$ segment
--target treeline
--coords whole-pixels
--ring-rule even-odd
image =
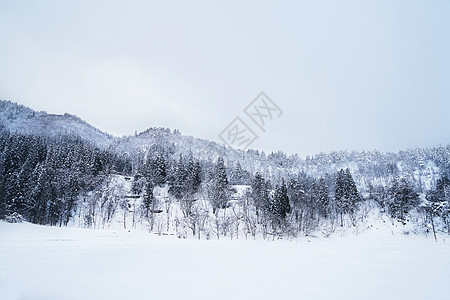
[[[264,179],[260,173],[256,173],[251,186],[250,203],[254,205],[258,219],[256,224],[262,224],[262,235],[273,234],[282,235],[286,233],[296,235],[300,232],[308,234],[319,227],[322,223],[326,222],[334,228],[339,225],[344,227],[344,216],[350,218],[352,224],[356,226],[356,213],[363,199],[360,195],[348,168],[325,178],[316,179],[303,173],[291,178],[286,182],[283,177],[280,182],[273,185],[269,179]]]
[[[129,159],[125,156],[119,156],[109,151],[100,149],[75,136],[63,136],[57,139],[44,138],[36,136],[22,135],[0,129],[0,209],[5,214],[13,212],[19,213],[27,220],[34,223],[55,225],[67,224],[76,209],[80,194],[86,195],[100,186],[108,174],[114,173],[127,174],[131,173],[131,165]]]
[[[430,178],[434,186],[440,177],[450,177],[450,145],[437,147],[410,149],[394,153],[384,153],[376,150],[368,151],[335,151],[309,156],[304,159],[295,154],[289,156],[281,151],[266,154],[260,151],[252,150],[246,150],[243,166],[254,173],[258,171],[269,177],[274,176],[282,176],[286,177],[290,174],[299,170],[304,172],[311,176],[319,178],[336,172],[340,169],[352,166],[353,176],[362,192],[367,192],[370,184],[374,182],[380,182],[387,185],[395,178],[404,178],[415,187],[419,193],[425,193],[430,188],[422,178]],[[259,162],[262,168],[253,168]]]
[[[16,134],[0,128],[0,214],[20,213],[27,221],[40,224],[66,225],[76,214],[85,227],[105,227],[121,210],[125,228],[128,213],[133,212],[133,224],[139,220],[148,222],[150,231],[174,230],[180,236],[186,236],[186,230],[199,237],[251,235],[274,236],[296,236],[301,233],[308,235],[320,228],[332,233],[337,227],[357,226],[368,214],[370,203],[374,203],[394,221],[408,222],[412,209],[423,215],[423,224],[431,224],[434,233],[437,227],[444,228],[450,233],[449,211],[450,182],[444,171],[434,187],[424,192],[407,177],[399,176],[393,163],[383,167],[386,179],[375,184],[370,179],[365,189],[360,190],[350,169],[342,169],[315,177],[303,171],[286,173],[256,171],[252,173],[242,167],[249,162],[241,161],[227,161],[221,157],[213,161],[196,159],[192,154],[175,156],[176,149],[171,145],[154,144],[148,151],[132,156],[121,154],[113,149],[101,149],[75,136],[63,136],[56,139]],[[117,187],[117,173],[131,180],[131,188]],[[157,187],[167,187],[168,197],[162,198],[153,194]],[[279,152],[277,160],[283,157]]]
[[[400,221],[405,224],[409,221],[409,211],[416,209],[423,217],[423,225],[432,227],[433,232],[436,233],[435,221],[437,220],[440,224],[441,229],[446,230],[450,236],[450,181],[446,175],[442,175],[437,181],[436,185],[422,194],[422,198],[414,186],[404,178],[396,178],[391,181],[390,185],[386,186],[382,185],[370,185],[368,199],[373,200],[379,205],[381,209],[385,212],[394,220]]]
[[[178,159],[173,159],[162,150],[148,152],[146,160],[139,169],[133,180],[133,192],[143,197],[145,216],[150,222],[150,231],[154,229],[155,222],[165,226],[156,226],[158,231],[175,223],[175,229],[179,236],[186,236],[186,230],[191,231],[194,236],[231,235],[237,236],[241,234],[255,236],[260,233],[263,237],[289,235],[296,236],[300,233],[309,234],[315,230],[326,227],[331,233],[338,227],[348,227],[355,226],[367,216],[370,209],[370,203],[375,204],[394,221],[407,223],[412,209],[424,214],[425,222],[433,222],[437,216],[448,227],[448,204],[449,188],[448,179],[444,176],[438,182],[436,189],[428,191],[427,201],[421,201],[417,188],[405,178],[394,177],[387,185],[370,185],[368,193],[361,194],[349,169],[342,169],[335,173],[319,178],[312,177],[303,172],[284,178],[266,178],[258,171],[251,178],[249,173],[241,168],[240,163],[229,163],[231,167],[226,166],[223,158],[219,157],[214,164],[197,161],[191,155],[186,158],[181,155]],[[166,199],[158,199],[153,196],[153,187],[167,184],[170,197]],[[182,216],[170,215],[170,207],[175,202],[179,203]],[[235,197],[236,184],[249,184],[243,195]],[[434,208],[431,214],[427,214],[430,205]],[[164,222],[158,214],[164,214]]]

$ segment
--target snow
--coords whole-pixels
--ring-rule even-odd
[[[25,223],[10,224],[0,221],[0,300],[55,299],[327,299],[448,299],[450,288],[448,281],[450,273],[450,242],[442,235],[437,242],[422,235],[406,235],[391,232],[388,226],[374,228],[356,236],[348,234],[343,239],[337,234],[329,238],[303,238],[296,240],[212,240],[178,239],[174,236],[157,236],[142,230],[133,231],[121,230],[98,230],[41,226]]]

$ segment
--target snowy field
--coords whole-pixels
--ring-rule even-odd
[[[287,299],[450,299],[450,238],[447,242],[442,235],[437,243],[432,239],[421,236],[394,234],[387,230],[372,230],[356,236],[324,238],[304,238],[292,241],[236,240],[181,240],[171,236],[155,236],[142,231],[129,232],[125,231],[76,229],[39,226],[26,223],[10,224],[0,221],[0,300],[17,299],[24,300],[39,299],[48,300],[59,299]]]

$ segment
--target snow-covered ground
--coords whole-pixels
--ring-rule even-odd
[[[34,225],[27,223],[11,224],[0,221],[0,300],[17,299],[23,300],[34,299],[218,299],[450,299],[450,241],[441,236],[436,244],[433,239],[414,235],[392,234],[388,229],[368,230],[357,236],[322,238],[302,238],[294,241],[234,240],[184,240],[171,236],[158,236],[142,231],[121,231],[50,227]]]

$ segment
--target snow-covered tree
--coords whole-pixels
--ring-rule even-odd
[[[356,205],[361,199],[355,183],[348,167],[345,171],[342,169],[338,172],[336,178],[335,193],[335,197],[336,207],[341,218],[341,226],[343,226],[343,215],[348,214],[352,215],[355,211]]]
[[[319,180],[318,187],[318,193],[317,197],[319,206],[319,210],[322,216],[327,217],[329,213],[330,207],[330,200],[328,188],[326,184],[326,182],[324,178],[320,178]]]
[[[281,183],[276,185],[274,194],[273,199],[271,202],[271,210],[274,216],[279,220],[284,220],[286,217],[291,211],[291,207],[289,201],[286,184],[285,183],[284,179],[283,177]]]
[[[389,211],[392,217],[396,218],[400,221],[405,222],[408,214],[410,210],[418,206],[420,202],[419,195],[415,191],[411,184],[405,179],[401,177],[400,181],[394,180],[390,189],[390,196],[391,200],[388,207]]]
[[[216,163],[213,176],[208,184],[208,196],[211,204],[213,208],[213,213],[215,213],[220,209],[226,208],[229,196],[228,191],[229,186],[228,185],[228,180],[226,172],[226,167],[223,158],[219,157]]]

